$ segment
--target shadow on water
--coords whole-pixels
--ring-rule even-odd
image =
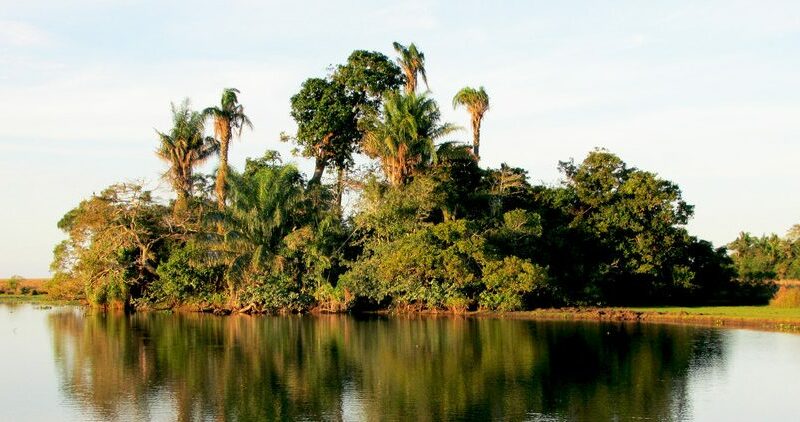
[[[559,419],[604,420],[646,417],[659,420],[681,418],[688,413],[687,382],[689,372],[705,365],[720,365],[724,342],[719,331],[692,327],[456,318],[356,318],[347,316],[263,317],[144,313],[129,315],[108,313],[86,314],[74,309],[48,315],[61,386],[67,396],[88,412],[103,419],[150,419],[159,412],[179,420],[346,420]]]

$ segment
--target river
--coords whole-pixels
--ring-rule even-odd
[[[445,317],[266,316],[231,316],[146,312],[132,314],[93,312],[81,307],[0,303],[0,421],[91,420],[239,420],[327,420],[410,421],[459,420],[721,420],[794,420],[800,413],[800,335],[747,330],[656,324],[536,321],[505,319]]]

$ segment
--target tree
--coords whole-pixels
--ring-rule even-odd
[[[302,149],[303,156],[315,158],[315,172],[308,183],[309,186],[318,185],[327,166],[332,163],[339,168],[345,168],[351,165],[353,153],[356,149],[361,136],[357,126],[357,101],[347,93],[343,84],[337,82],[319,78],[310,78],[303,83],[300,91],[291,98],[291,114],[298,126],[297,133],[294,139]],[[284,139],[289,138],[283,134]]]
[[[435,141],[457,129],[454,125],[447,123],[440,123],[440,111],[435,102],[424,94],[402,94],[394,92],[385,96],[383,115],[381,119],[373,119],[364,138],[364,150],[371,157],[380,159],[383,170],[391,185],[396,187],[406,183],[413,174],[436,161],[436,152]]]
[[[170,167],[164,176],[170,181],[177,196],[174,209],[176,213],[183,213],[188,208],[188,201],[191,196],[194,183],[193,169],[204,162],[219,149],[215,139],[204,136],[204,117],[201,113],[190,110],[188,98],[179,106],[171,105],[173,117],[173,128],[167,133],[157,132],[160,142],[157,154],[161,159],[169,163]]]
[[[684,227],[693,213],[693,207],[683,200],[679,187],[672,182],[659,178],[656,174],[629,167],[617,156],[603,150],[594,150],[578,166],[571,162],[561,163],[561,169],[567,178],[565,183],[574,200],[570,206],[572,217],[571,226],[580,230],[597,244],[587,262],[595,261],[596,268],[591,272],[592,286],[603,300],[619,303],[643,302],[657,300],[678,288],[690,288],[698,281],[685,263],[679,260],[680,253],[690,241]]]
[[[223,90],[219,107],[207,107],[203,112],[204,115],[212,118],[214,122],[214,129],[215,135],[219,144],[219,156],[220,160],[219,167],[217,171],[216,189],[217,201],[219,209],[225,208],[226,192],[226,185],[228,170],[228,151],[230,142],[234,134],[241,136],[242,131],[245,126],[251,128],[253,127],[249,117],[244,114],[244,108],[238,101],[239,90],[234,88],[227,88]]]
[[[476,158],[479,159],[480,133],[481,123],[484,115],[489,109],[489,98],[483,87],[477,89],[465,87],[456,94],[453,99],[453,107],[456,108],[460,105],[466,107],[471,116],[471,122],[473,133],[473,152]]]
[[[156,267],[160,259],[160,251],[165,241],[177,235],[170,228],[167,209],[153,200],[151,192],[136,184],[117,184],[109,187],[99,194],[81,202],[79,206],[68,212],[58,223],[58,227],[68,234],[69,238],[56,247],[53,265],[54,278],[82,280],[89,301],[102,305],[115,304],[128,307],[133,299],[140,297],[146,286],[156,278]]]
[[[248,176],[232,173],[230,179],[230,204],[225,210],[212,214],[212,218],[224,228],[222,235],[212,234],[210,245],[212,260],[226,267],[225,278],[228,284],[229,293],[234,294],[236,286],[255,283],[259,278],[282,266],[281,249],[285,247],[284,241],[287,235],[300,226],[303,209],[303,182],[302,177],[296,168],[290,165],[276,165],[253,168]]]
[[[407,95],[416,92],[418,74],[421,75],[427,89],[428,85],[425,67],[425,58],[423,53],[418,50],[416,46],[412,43],[407,47],[397,42],[393,42],[393,46],[395,50],[399,55],[397,61],[401,68],[405,77],[405,86]]]
[[[404,83],[402,72],[399,67],[392,62],[388,57],[379,52],[360,50],[354,50],[348,58],[346,64],[338,66],[332,76],[332,80],[343,85],[349,94],[355,97],[355,102],[359,104],[361,116],[378,113],[381,103],[385,93],[395,90]]]

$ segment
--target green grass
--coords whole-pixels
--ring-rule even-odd
[[[0,303],[21,303],[44,304],[60,305],[75,304],[80,304],[80,301],[75,301],[55,299],[46,294],[36,295],[22,295],[0,294]]]
[[[772,320],[800,320],[800,308],[785,308],[766,306],[726,306],[704,307],[660,307],[638,308],[623,308],[641,312],[661,312],[678,314],[683,313],[694,315],[714,316],[736,318],[746,318]]]

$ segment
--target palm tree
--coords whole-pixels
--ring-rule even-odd
[[[201,164],[217,152],[218,145],[213,138],[204,136],[204,114],[190,110],[189,100],[185,99],[180,106],[171,105],[173,117],[173,127],[167,134],[157,131],[160,141],[160,145],[156,152],[159,157],[170,164],[169,170],[165,173],[165,177],[170,181],[177,195],[175,206],[176,213],[186,210],[193,186],[193,170],[197,165]]]
[[[428,86],[424,64],[425,58],[423,53],[418,50],[416,46],[412,43],[407,47],[397,42],[393,42],[393,46],[395,50],[399,55],[397,61],[401,68],[405,76],[406,88],[406,93],[412,93],[416,92],[417,82],[417,74],[421,75],[427,89]]]
[[[473,152],[476,158],[479,159],[480,133],[481,122],[485,112],[489,110],[489,97],[482,86],[477,89],[466,87],[460,90],[453,98],[453,107],[456,108],[461,105],[466,107],[471,116],[471,121],[473,132]]]
[[[414,93],[404,94],[394,92],[386,95],[382,120],[372,120],[364,138],[364,150],[369,156],[380,159],[385,175],[392,186],[401,186],[416,172],[436,161],[436,152],[435,141],[458,128],[448,123],[440,124],[440,111],[435,102],[424,94],[418,96]]]
[[[254,281],[259,277],[281,269],[283,259],[281,253],[285,248],[285,239],[300,223],[302,204],[304,197],[304,187],[301,173],[293,166],[289,165],[265,166],[246,176],[235,173],[230,174],[230,203],[226,209],[211,214],[211,218],[224,228],[221,234],[211,234],[210,255],[215,264],[225,265],[229,292],[233,294],[235,286]]]
[[[240,136],[243,129],[246,126],[252,129],[252,124],[249,118],[244,114],[243,107],[238,101],[239,90],[234,88],[227,88],[223,90],[219,107],[212,107],[206,108],[203,112],[204,115],[213,118],[215,135],[219,144],[219,152],[220,162],[217,174],[216,186],[215,187],[218,205],[219,209],[223,209],[225,205],[226,191],[225,193],[228,170],[228,148],[233,135]]]

